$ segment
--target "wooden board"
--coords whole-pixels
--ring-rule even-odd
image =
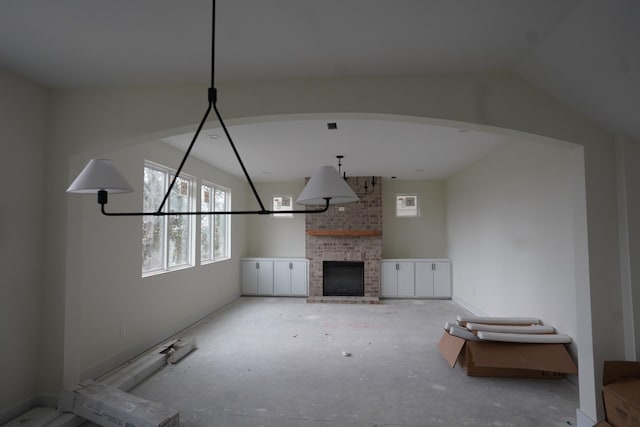
[[[359,237],[367,237],[380,236],[382,233],[378,230],[336,230],[316,229],[311,230],[307,230],[307,234],[311,236],[336,236]]]

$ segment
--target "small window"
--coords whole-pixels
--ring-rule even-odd
[[[278,212],[284,212],[282,213],[274,213],[273,216],[275,217],[279,217],[283,218],[288,217],[293,217],[293,213],[287,213],[285,212],[293,210],[293,200],[292,196],[273,196],[273,211]]]
[[[419,215],[418,206],[418,195],[411,195],[404,194],[400,195],[396,195],[396,217],[416,217]]]
[[[201,263],[207,263],[230,258],[230,215],[201,215]],[[230,190],[210,183],[203,183],[201,186],[201,210],[204,212],[223,212],[231,210],[231,195]]]

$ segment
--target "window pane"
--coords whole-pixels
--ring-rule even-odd
[[[396,195],[396,215],[399,217],[414,217],[418,216],[418,208],[417,195]]]
[[[201,261],[213,261],[223,258],[228,258],[229,254],[229,227],[230,221],[228,215],[203,215],[201,218]],[[229,191],[223,188],[219,188],[214,185],[201,184],[201,207],[202,211],[223,212],[230,210],[230,195]]]
[[[191,216],[160,216],[151,215],[143,217],[142,230],[142,274],[167,271],[174,267],[181,267],[191,265],[192,261],[193,221]],[[147,212],[157,211],[173,178],[170,171],[162,166],[146,163],[144,169],[143,209]],[[163,211],[168,212],[190,212],[193,208],[192,180],[188,177],[179,177],[176,181]]]
[[[277,211],[284,212],[292,210],[293,206],[292,196],[273,196],[273,211]],[[293,214],[289,213],[274,213],[273,216],[276,217],[293,217]]]
[[[215,227],[215,258],[227,257],[227,233],[228,215],[214,215]],[[216,188],[215,191],[214,203],[215,203],[214,209],[218,212],[223,212],[228,210],[227,201],[227,192],[223,190]]]
[[[189,243],[190,229],[190,216],[179,215],[177,216],[169,216],[169,222],[168,235],[169,239],[168,254],[168,263],[169,267],[184,265],[189,263],[189,252],[190,247]],[[190,180],[179,177],[172,189],[169,199],[169,208],[171,212],[185,212],[189,211],[190,196]]]
[[[145,272],[160,270],[164,268],[164,259],[163,255],[164,241],[164,217],[144,216],[142,228],[142,271]],[[165,192],[165,173],[145,166],[144,173],[143,211],[155,211],[161,202]]]
[[[213,259],[212,246],[212,215],[201,215],[201,261],[208,261]],[[201,185],[201,211],[212,211],[212,188],[206,185]]]
[[[145,216],[143,219],[143,232],[142,241],[143,253],[142,266],[143,272],[147,272],[159,270],[164,268],[163,263],[163,235],[162,231],[163,227],[163,217],[149,217]]]

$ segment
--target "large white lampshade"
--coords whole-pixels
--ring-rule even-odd
[[[133,192],[133,188],[129,185],[127,181],[115,167],[111,161],[107,159],[92,159],[85,167],[72,183],[66,191],[70,193],[96,193],[102,189],[110,193],[120,193]]]
[[[312,175],[307,184],[297,199],[296,203],[303,205],[324,205],[327,198],[330,198],[330,204],[342,204],[351,203],[359,201],[358,197],[339,174],[333,166],[322,166]]]

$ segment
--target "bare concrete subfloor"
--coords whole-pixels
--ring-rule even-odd
[[[304,299],[243,297],[199,323],[189,332],[198,336],[199,348],[177,364],[166,367],[129,392],[179,410],[181,426],[374,427],[372,426],[575,426],[575,410],[578,404],[578,388],[567,379],[557,380],[486,378],[468,377],[461,368],[450,369],[436,348],[444,323],[466,312],[452,301],[430,300],[385,300],[379,305],[355,304],[306,304]]]

